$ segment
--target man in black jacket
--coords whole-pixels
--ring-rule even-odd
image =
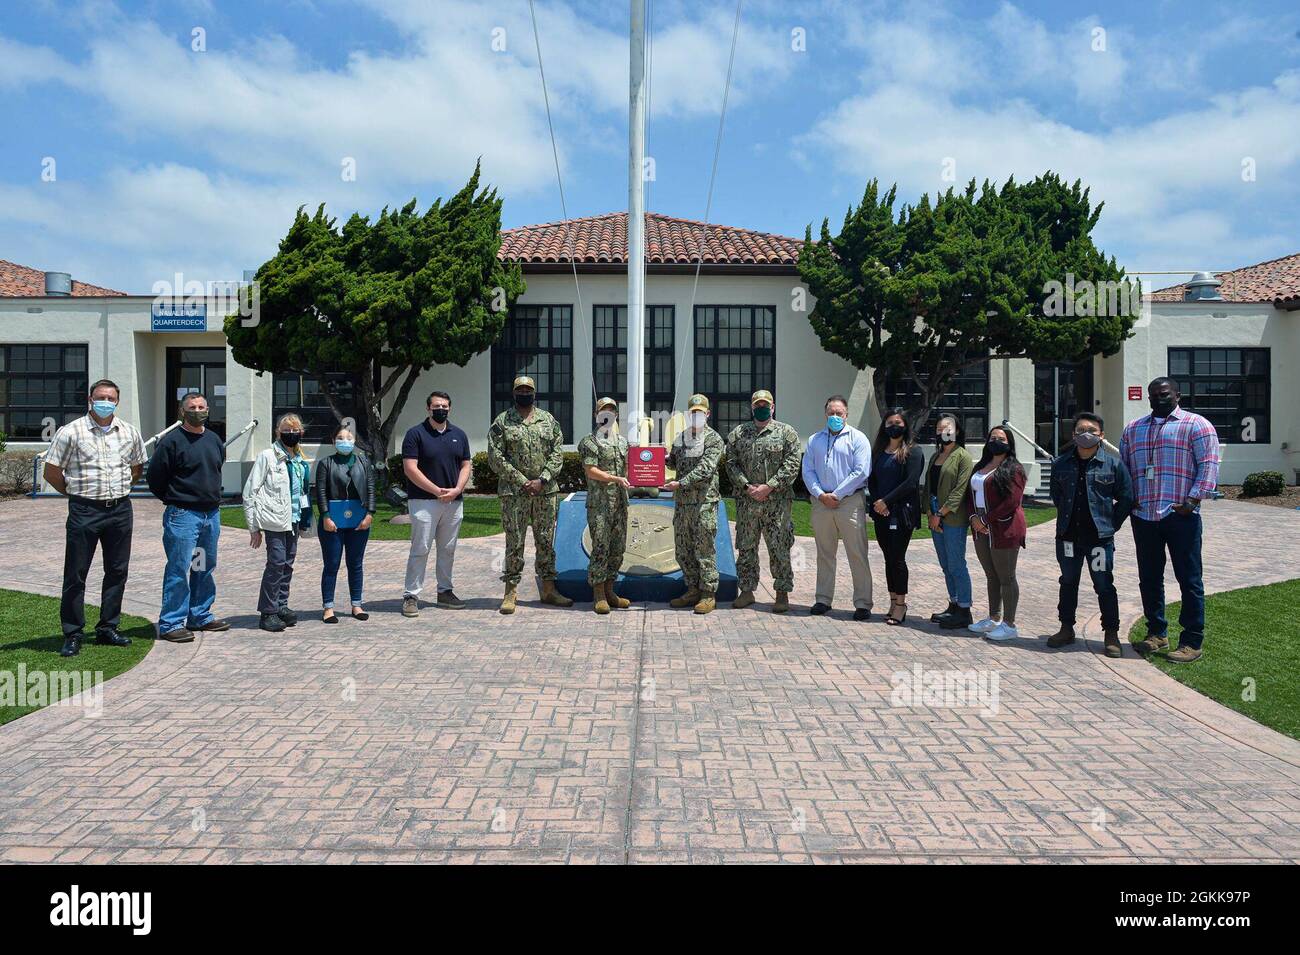
[[[163,517],[163,542],[167,558],[158,631],[162,638],[176,643],[193,641],[193,631],[228,631],[229,623],[214,616],[211,609],[217,595],[214,577],[220,531],[219,512],[225,451],[221,438],[205,425],[209,413],[206,396],[193,391],[180,401],[181,424],[161,437],[148,465],[146,476],[151,492],[167,505]]]
[[[1056,526],[1057,559],[1061,570],[1058,610],[1061,630],[1047,639],[1048,647],[1061,648],[1073,642],[1079,586],[1083,564],[1087,564],[1101,612],[1105,653],[1111,657],[1120,657],[1118,597],[1114,582],[1114,536],[1134,506],[1132,479],[1120,459],[1101,450],[1104,437],[1104,421],[1094,413],[1082,412],[1075,417],[1073,434],[1074,448],[1052,461],[1051,492],[1058,514]]]

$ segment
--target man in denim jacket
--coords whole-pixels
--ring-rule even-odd
[[[1057,559],[1061,570],[1058,610],[1061,629],[1047,640],[1048,647],[1061,648],[1073,642],[1079,586],[1083,565],[1087,564],[1101,612],[1105,652],[1108,657],[1120,657],[1118,597],[1114,582],[1114,537],[1133,507],[1133,481],[1122,461],[1101,449],[1105,426],[1100,416],[1084,411],[1075,417],[1073,432],[1074,448],[1053,460],[1051,475],[1051,494],[1058,513],[1056,528]]]

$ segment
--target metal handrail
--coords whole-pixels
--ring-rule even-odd
[[[35,497],[38,493],[41,479],[40,470],[40,464],[43,458],[48,454],[48,447],[34,455],[33,462],[32,491],[29,496]],[[229,446],[235,440],[257,427],[260,419],[254,418],[237,433],[228,438],[223,444],[223,449]],[[181,425],[182,421],[178,420],[143,442],[143,446],[146,450],[163,436]]]
[[[1008,420],[1004,419],[1001,424],[1001,426],[1009,429],[1028,441],[1035,450],[1050,461],[1054,459],[1057,455],[1051,454],[1035,442],[1033,438],[1018,428]],[[1102,447],[1118,457],[1120,449],[1103,438],[1102,443]]]
[[[228,438],[223,444],[223,448],[227,447],[237,439],[257,427],[260,419],[254,418],[237,433]]]

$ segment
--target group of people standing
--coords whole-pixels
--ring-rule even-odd
[[[738,591],[733,610],[753,606],[759,579],[759,544],[765,540],[776,598],[770,611],[786,614],[794,584],[792,507],[800,475],[809,494],[818,568],[812,615],[827,614],[834,604],[838,549],[842,542],[852,578],[853,619],[870,621],[874,604],[868,541],[873,536],[882,552],[890,601],[884,622],[898,627],[908,620],[908,547],[925,521],[944,577],[949,604],[930,618],[943,629],[963,628],[997,642],[1019,637],[1017,561],[1028,535],[1023,503],[1026,477],[1010,427],[991,427],[977,460],[968,452],[961,421],[945,413],[936,422],[936,447],[928,460],[904,408],[889,409],[873,442],[848,423],[848,401],[838,394],[825,401],[826,425],[804,443],[792,426],[776,419],[772,392],[759,389],[751,397],[751,417],[724,438],[709,425],[710,402],[702,393],[689,397],[685,427],[668,448],[675,554],[687,590],[670,604],[704,615],[715,610],[718,579],[715,545],[723,466],[735,495]],[[1104,421],[1088,411],[1075,416],[1071,448],[1052,462],[1051,494],[1055,505],[1060,629],[1046,641],[1054,650],[1074,642],[1079,583],[1085,563],[1098,598],[1107,655],[1120,657],[1118,597],[1114,582],[1114,536],[1131,516],[1148,637],[1138,648],[1144,654],[1168,647],[1163,578],[1167,550],[1183,594],[1181,645],[1168,659],[1183,663],[1199,658],[1205,630],[1199,504],[1217,485],[1218,440],[1208,420],[1178,407],[1177,385],[1163,377],[1148,386],[1152,412],[1126,426],[1117,457],[1104,451]],[[118,386],[101,379],[90,389],[88,414],[60,430],[46,457],[45,479],[69,499],[62,610],[65,656],[76,655],[84,638],[84,583],[96,545],[104,547],[105,576],[96,642],[122,646],[130,641],[118,631],[132,532],[130,488],[145,469],[150,490],[165,503],[162,538],[167,558],[158,633],[177,643],[231,626],[213,614],[224,444],[207,426],[207,398],[194,392],[180,401],[180,425],[165,434],[148,460],[138,431],[115,415]],[[258,454],[242,490],[251,547],[265,547],[266,561],[258,599],[259,627],[277,633],[297,623],[288,601],[299,538],[315,523],[320,528],[322,620],[338,624],[333,602],[340,567],[347,566],[351,618],[365,621],[363,561],[376,506],[375,467],[347,426],[335,431],[332,454],[319,456],[314,469],[302,453],[303,422],[289,413],[277,420],[273,445]],[[498,484],[505,544],[501,614],[515,613],[527,530],[532,528],[542,603],[566,607],[574,602],[558,592],[554,544],[564,437],[557,419],[537,406],[534,380],[521,375],[513,381],[513,402],[489,428],[487,458]],[[412,530],[402,605],[403,616],[418,617],[428,560],[435,557],[436,606],[462,610],[451,580],[465,492],[472,470],[468,435],[450,422],[451,397],[437,390],[426,401],[427,418],[407,432],[401,446]],[[627,440],[620,431],[616,400],[600,398],[591,432],[577,444],[587,483],[587,519],[592,543],[588,569],[596,614],[630,606],[614,589],[626,548],[629,490]],[[987,614],[977,622],[966,554],[969,539],[987,580]]]

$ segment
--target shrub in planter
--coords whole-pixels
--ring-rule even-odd
[[[1242,498],[1249,498],[1265,496],[1277,496],[1283,494],[1285,489],[1285,478],[1280,472],[1272,471],[1254,472],[1247,476],[1242,485]]]
[[[0,452],[0,494],[28,494],[32,488],[32,469],[35,452]]]

